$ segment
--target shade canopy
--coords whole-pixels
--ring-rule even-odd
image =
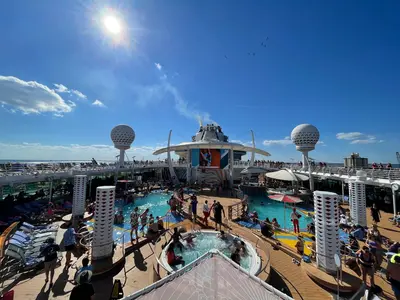
[[[303,202],[300,198],[293,196],[291,196],[283,194],[277,194],[275,195],[268,195],[268,199],[269,198],[273,200],[282,202],[287,203],[298,203]]]
[[[266,177],[273,179],[285,181],[297,181],[295,182],[301,181],[305,181],[309,179],[309,177],[305,175],[293,172],[292,170],[287,169],[283,169],[275,172],[266,173]]]
[[[246,146],[240,144],[227,142],[215,141],[210,142],[208,141],[200,141],[198,142],[190,142],[182,143],[178,145],[173,145],[169,147],[169,151],[186,151],[192,149],[232,149],[236,151],[255,152],[255,154],[266,156],[270,156],[270,153],[260,149]],[[168,151],[168,147],[164,147],[166,148],[161,148],[155,151],[152,155],[157,155],[165,153]]]
[[[247,168],[241,171],[240,174],[244,175],[249,174],[259,174],[267,172],[268,170],[264,168],[258,167],[247,167]]]
[[[152,285],[129,296],[123,299],[131,300],[135,299],[140,300],[188,300],[209,299],[232,300],[250,299],[253,300],[264,300],[293,299],[255,277],[250,276],[245,272],[235,267],[231,261],[227,258],[217,254],[200,261],[186,270],[181,271],[182,269],[175,273],[160,280]]]

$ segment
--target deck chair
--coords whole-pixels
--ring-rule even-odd
[[[22,226],[25,230],[23,231],[28,231],[32,232],[39,231],[57,231],[59,227],[58,225],[51,224],[47,225],[43,225],[35,226],[29,223],[25,222],[23,222],[21,228]]]
[[[40,255],[42,246],[44,244],[35,244],[31,246],[32,245],[25,245],[17,243],[11,240],[8,245],[7,248],[8,249],[12,249],[10,250],[16,251],[16,249],[20,250],[24,252],[25,256],[30,257],[37,257]]]
[[[22,271],[25,271],[32,268],[36,267],[43,262],[43,259],[41,258],[25,257],[25,254],[22,249],[16,249],[16,251],[13,250],[15,249],[8,249],[4,252],[6,256],[14,258],[20,261],[22,266]]]

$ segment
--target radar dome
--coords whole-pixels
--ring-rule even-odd
[[[367,176],[367,172],[363,170],[359,170],[356,172],[356,177],[357,175],[358,179],[362,180],[366,180]]]
[[[111,132],[111,139],[114,143],[114,147],[120,150],[128,150],[133,142],[135,138],[135,133],[133,129],[130,126],[126,125],[119,125],[115,127],[114,127]]]
[[[310,151],[315,149],[315,146],[319,140],[320,135],[318,129],[314,126],[310,124],[301,124],[294,128],[291,133],[291,139],[296,146],[296,150],[301,151]]]

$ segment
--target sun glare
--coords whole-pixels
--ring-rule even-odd
[[[121,31],[122,30],[120,21],[115,17],[113,16],[106,16],[104,19],[104,25],[107,31],[112,34],[114,35],[118,35]]]

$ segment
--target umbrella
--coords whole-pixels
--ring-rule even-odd
[[[283,169],[275,172],[266,173],[266,176],[273,179],[285,181],[305,181],[309,179],[309,177],[308,176],[297,173],[295,173],[291,170],[287,169]]]
[[[303,202],[300,198],[292,196],[291,196],[284,194],[278,194],[274,195],[269,195],[268,198],[270,198],[270,199],[286,203],[298,203]]]
[[[297,197],[291,196],[285,195],[287,194],[278,194],[274,195],[268,195],[268,199],[269,198],[273,200],[279,201],[284,203],[284,226],[286,226],[286,203],[292,203],[294,204],[302,202],[302,200]]]

